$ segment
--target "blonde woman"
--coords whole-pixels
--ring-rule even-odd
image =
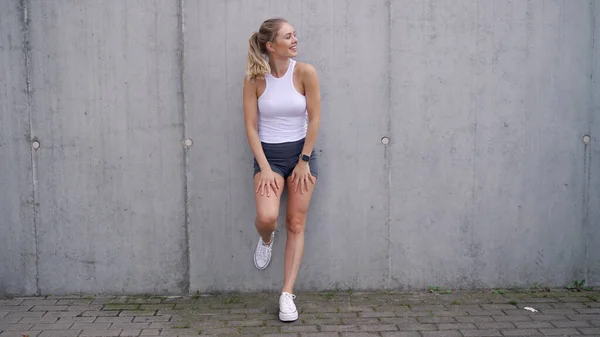
[[[271,259],[272,249],[279,211],[281,194],[285,186],[289,187],[286,220],[286,237],[284,271],[284,282],[279,302],[279,318],[283,321],[294,321],[299,318],[294,302],[295,296],[293,291],[303,253],[306,216],[318,173],[314,149],[320,124],[320,89],[316,70],[311,64],[296,62],[293,58],[297,56],[298,41],[295,30],[284,18],[273,18],[262,22],[259,31],[250,36],[246,75],[243,88],[243,103],[247,137],[254,156],[254,181],[256,205],[256,215],[255,224],[259,237],[253,260],[257,269],[266,269]]]

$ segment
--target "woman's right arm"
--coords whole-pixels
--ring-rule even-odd
[[[243,103],[244,117],[248,142],[260,168],[260,181],[256,191],[257,193],[261,190],[261,195],[266,192],[268,197],[270,194],[269,186],[271,187],[276,196],[279,189],[277,181],[263,151],[258,132],[258,103],[256,86],[256,82],[250,82],[245,76],[243,88]]]

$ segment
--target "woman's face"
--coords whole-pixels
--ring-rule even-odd
[[[297,46],[298,40],[294,29],[289,23],[284,23],[281,27],[277,34],[274,42],[270,44],[271,46],[270,51],[274,54],[283,57],[294,57],[298,54],[297,50]]]

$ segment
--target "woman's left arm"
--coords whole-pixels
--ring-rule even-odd
[[[303,149],[302,154],[310,155],[315,145],[320,125],[320,91],[318,78],[316,69],[311,64],[304,64],[303,81],[305,93],[308,117],[308,126],[307,133]]]
[[[311,64],[304,64],[304,69],[302,69],[302,80],[305,92],[308,121],[307,133],[303,147],[302,153],[310,157],[315,145],[320,125],[320,91],[318,78],[316,70]],[[308,183],[316,184],[315,178],[310,171],[309,162],[299,160],[292,174],[292,182],[295,186],[295,192],[300,186],[300,192],[308,191]]]

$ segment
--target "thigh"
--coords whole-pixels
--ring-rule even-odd
[[[278,214],[279,210],[281,194],[282,194],[284,188],[285,182],[284,178],[280,174],[275,173],[275,178],[277,181],[279,188],[276,196],[272,191],[270,196],[267,196],[267,194],[261,195],[260,190],[257,194],[256,190],[258,187],[259,182],[258,178],[259,176],[258,174],[254,176],[254,188],[256,203],[256,209],[258,214]]]
[[[287,210],[288,216],[300,215],[304,215],[307,213],[308,209],[312,196],[316,183],[317,179],[315,177],[315,184],[308,182],[308,191],[301,192],[299,187],[297,191],[294,191],[295,184],[291,182],[291,177],[287,178],[288,191],[288,195]]]

